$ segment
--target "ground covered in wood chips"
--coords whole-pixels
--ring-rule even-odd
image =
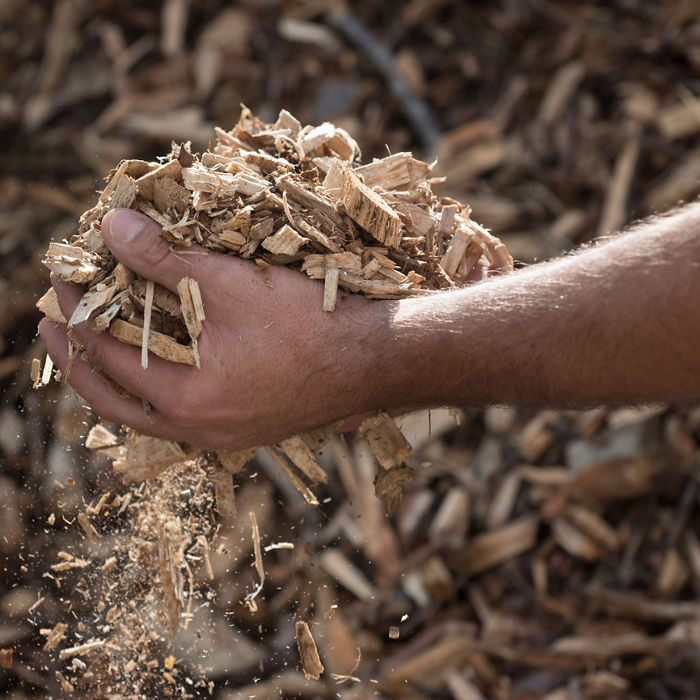
[[[237,513],[210,516],[211,498],[197,486],[207,462],[162,475],[170,490],[156,482],[125,487],[111,473],[105,459],[82,448],[93,419],[64,388],[30,391],[30,359],[44,356],[33,335],[39,316],[33,305],[47,285],[40,261],[50,241],[72,236],[80,213],[92,206],[103,175],[122,158],[150,159],[189,138],[197,151],[215,139],[213,124],[232,127],[243,102],[270,123],[284,106],[307,124],[331,120],[356,136],[365,160],[408,149],[428,162],[437,155],[436,175],[448,175],[449,194],[471,205],[474,218],[501,236],[516,260],[533,263],[698,195],[700,164],[698,1],[597,3],[499,2],[487,7],[441,0],[353,4],[350,14],[338,3],[193,3],[171,0],[156,4],[11,1],[0,6],[0,132],[3,140],[0,188],[0,380],[4,397],[0,413],[0,693],[13,698],[68,696],[70,683],[76,697],[191,695],[220,697],[591,698],[694,698],[700,675],[700,504],[698,499],[700,410],[694,406],[584,411],[461,410],[459,426],[445,411],[407,423],[416,475],[396,513],[388,520],[374,494],[374,466],[363,444],[333,439],[318,458],[330,480],[315,492],[321,506],[308,507],[263,453],[236,484]],[[298,622],[306,622],[325,670],[318,680],[305,678],[297,649]],[[181,629],[168,645],[170,616],[183,613]],[[171,495],[170,504],[154,510],[151,489]],[[160,571],[145,559],[156,552],[173,566]],[[132,660],[142,672],[128,675]]]

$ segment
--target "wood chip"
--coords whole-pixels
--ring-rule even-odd
[[[42,648],[46,653],[56,648],[65,637],[65,634],[68,628],[68,625],[64,623],[57,623],[49,632],[47,639]]]
[[[313,493],[294,472],[284,457],[273,447],[266,447],[266,451],[272,458],[304,498],[309,505],[315,506],[319,505],[318,501]]]
[[[198,349],[198,338],[202,331],[203,327],[202,323],[205,319],[205,316],[201,294],[197,281],[188,277],[184,277],[178,282],[177,289],[179,295],[183,317],[192,343],[192,350],[196,366],[200,368],[200,361]]]
[[[295,465],[314,483],[327,483],[328,479],[326,472],[318,465],[311,451],[301,436],[295,436],[279,442],[278,446]]]
[[[307,623],[303,621],[297,621],[295,624],[296,639],[303,671],[306,678],[318,679],[323,672],[324,668],[319,656],[316,645]]]
[[[292,256],[296,254],[306,241],[306,239],[298,234],[291,226],[285,224],[276,232],[262,241],[262,247],[274,254],[279,255],[287,255]]]
[[[357,168],[356,172],[368,187],[380,187],[386,191],[410,189],[428,177],[431,167],[426,163],[414,159],[411,153],[400,152],[381,159],[376,159],[371,163]]]
[[[384,412],[380,412],[375,416],[368,418],[362,423],[359,429],[360,438],[365,441],[383,469],[389,469],[399,466],[409,458],[412,452],[412,448],[391,417]]]
[[[86,536],[88,540],[92,541],[96,541],[102,537],[97,531],[85,513],[81,512],[77,516],[78,521]]]
[[[146,281],[146,291],[144,307],[144,323],[142,331],[141,348],[141,365],[143,369],[148,369],[148,350],[150,330],[154,291],[154,282],[150,279]],[[196,351],[195,352],[195,358],[197,358]]]
[[[231,474],[228,470],[219,467],[214,469],[213,478],[215,490],[216,506],[217,511],[222,519],[226,520],[235,518],[237,511],[235,503],[235,493]]]
[[[256,517],[254,512],[250,510],[249,515],[251,523],[254,555],[254,563],[259,579],[258,584],[252,592],[246,594],[244,601],[251,612],[257,612],[257,604],[254,599],[259,595],[263,588],[265,581],[265,573],[263,564],[259,530]]]
[[[158,534],[157,549],[157,570],[163,593],[168,633],[171,638],[175,635],[180,625],[181,615],[184,609],[184,585],[182,573],[179,564],[181,554],[172,534],[163,527],[161,527]]]
[[[326,269],[324,279],[323,311],[330,312],[335,310],[337,299],[339,274],[339,270],[333,267]]]
[[[324,181],[324,190],[333,198],[342,202],[350,217],[371,234],[374,238],[392,248],[398,248],[401,240],[401,222],[395,211],[376,193],[364,184],[357,175],[345,162],[338,159],[334,159]]]
[[[41,378],[41,361],[37,358],[33,358],[32,360],[30,372],[30,380],[32,381],[32,385],[34,389],[38,388],[40,386]]]
[[[105,645],[105,640],[94,640],[86,643],[62,650],[59,653],[59,660],[64,660],[92,652],[97,649],[103,648]]]
[[[67,321],[60,309],[55,290],[51,286],[37,302],[36,305],[37,309],[45,316],[51,320],[58,323],[67,323]]]
[[[159,357],[171,361],[196,366],[196,361],[193,350],[189,347],[179,344],[169,336],[152,330],[148,336],[148,350]],[[110,327],[110,334],[121,341],[140,348],[143,341],[143,329],[120,319],[115,319]]]

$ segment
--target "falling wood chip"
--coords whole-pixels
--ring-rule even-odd
[[[324,668],[319,656],[315,642],[312,636],[307,623],[303,621],[297,621],[295,624],[296,639],[303,671],[306,678],[318,679],[323,672]]]
[[[265,582],[265,573],[263,564],[259,530],[255,514],[252,510],[249,513],[251,523],[254,555],[254,564],[260,580],[254,590],[246,595],[244,601],[251,612],[257,612],[257,604],[254,600],[262,590]]]
[[[33,388],[39,388],[41,381],[41,361],[37,358],[33,358],[32,360],[30,372],[30,378],[32,382]]]
[[[94,450],[98,450],[116,445],[118,441],[117,436],[115,435],[101,423],[98,423],[91,428],[86,439],[85,445],[87,449]]]
[[[175,635],[180,625],[181,615],[184,609],[184,583],[180,563],[181,553],[175,542],[174,533],[169,532],[165,527],[161,527],[158,533],[157,552],[158,563],[157,569],[164,599],[168,633],[171,638]]]
[[[94,526],[90,521],[86,514],[80,511],[77,516],[78,521],[86,536],[88,540],[93,541],[97,541],[101,537]]]
[[[121,475],[122,480],[127,483],[157,476],[170,466],[184,461],[188,457],[178,443],[158,438],[141,435],[133,432],[129,432],[126,439],[114,457],[113,467],[116,472]]]
[[[59,653],[59,659],[64,660],[92,652],[105,646],[105,640],[95,640],[86,643],[62,650]]]
[[[68,628],[68,625],[64,623],[57,623],[48,633],[47,639],[43,647],[43,651],[50,651],[56,648],[61,641],[65,638],[65,634]]]

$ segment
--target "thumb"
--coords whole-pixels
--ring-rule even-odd
[[[172,250],[170,245],[161,238],[161,226],[147,216],[129,209],[115,209],[105,215],[102,222],[102,235],[107,246],[120,262],[140,276],[150,279],[175,292],[178,283],[184,276],[206,279],[207,252],[199,246],[193,245],[186,250],[202,254],[182,256]]]

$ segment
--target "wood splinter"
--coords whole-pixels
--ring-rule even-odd
[[[316,645],[307,623],[303,621],[297,621],[295,624],[296,639],[303,671],[306,679],[318,679],[325,669],[320,659]]]

